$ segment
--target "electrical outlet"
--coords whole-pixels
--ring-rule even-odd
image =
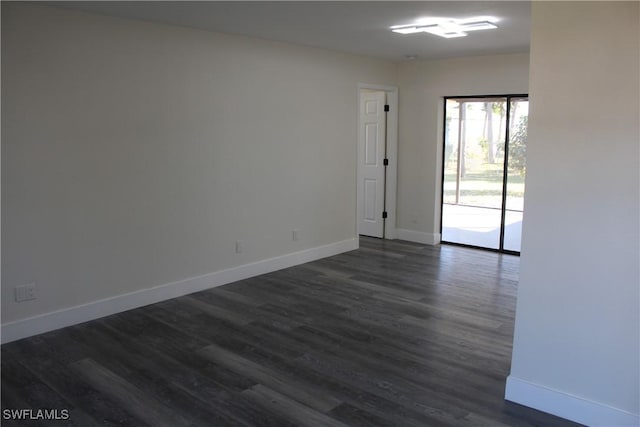
[[[36,285],[35,283],[31,283],[15,287],[15,298],[16,302],[20,302],[37,299]]]
[[[238,253],[238,254],[243,252],[243,246],[242,241],[238,241],[240,240],[236,241],[236,253]]]
[[[294,241],[298,241],[299,239],[299,230],[295,229],[293,230],[292,231],[292,240]]]

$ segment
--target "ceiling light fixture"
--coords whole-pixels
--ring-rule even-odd
[[[447,38],[466,37],[468,31],[473,31],[493,29],[499,28],[494,23],[497,19],[490,17],[475,17],[465,19],[443,18],[434,18],[422,19],[417,24],[395,26],[391,27],[391,31],[401,34],[412,34],[425,32]]]

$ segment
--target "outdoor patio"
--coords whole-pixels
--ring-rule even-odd
[[[443,213],[442,241],[471,245],[495,249],[499,248],[501,213],[500,209],[474,207],[461,205],[443,204]],[[522,211],[506,211],[505,228],[504,249],[519,252],[521,247]]]

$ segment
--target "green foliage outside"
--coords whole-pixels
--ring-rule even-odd
[[[527,136],[528,116],[522,116],[520,119],[518,124],[510,137],[509,144],[509,166],[511,170],[519,173],[519,174],[524,176],[526,172],[526,148]],[[499,150],[504,151],[504,143],[499,144]]]
[[[472,103],[467,104],[465,128],[467,130],[461,146],[463,154],[461,158],[459,188],[459,197],[456,197],[456,186],[458,146],[457,124],[460,108],[454,104],[451,115],[447,115],[445,126],[445,169],[443,198],[445,203],[450,203],[500,209],[502,205],[504,150],[504,144],[496,141],[504,140],[503,127],[506,111],[504,102],[482,103],[481,110],[476,110],[477,106]],[[517,103],[511,108],[512,120],[517,120],[517,125],[512,121],[509,140],[509,168],[507,172],[507,210],[522,210],[524,198],[524,180],[526,169],[526,149],[528,116],[516,113]],[[484,122],[480,124],[481,117],[479,112],[484,112]]]

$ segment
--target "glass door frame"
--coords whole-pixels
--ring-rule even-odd
[[[529,94],[513,94],[497,95],[477,95],[447,96],[443,97],[443,119],[442,142],[441,184],[440,217],[440,236],[442,236],[443,229],[445,170],[446,165],[445,150],[447,127],[447,101],[461,100],[462,102],[479,101],[483,101],[489,99],[504,99],[506,104],[505,119],[504,154],[503,173],[500,229],[498,249],[484,247],[461,243],[441,241],[441,243],[452,245],[475,248],[496,252],[520,256],[520,252],[511,250],[504,249],[505,228],[507,197],[509,154],[509,141],[511,138],[511,104],[513,100],[529,100]]]

